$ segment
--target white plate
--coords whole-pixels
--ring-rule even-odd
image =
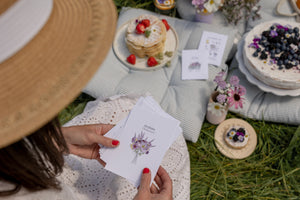
[[[173,53],[172,57],[169,57],[164,55],[164,59],[162,60],[157,60],[161,63],[153,67],[148,67],[147,65],[147,61],[148,57],[142,58],[136,57],[136,61],[135,65],[133,65],[127,62],[127,57],[131,54],[127,48],[125,41],[125,35],[129,21],[128,21],[119,28],[116,34],[113,44],[113,49],[115,54],[122,63],[128,67],[132,69],[139,70],[155,70],[164,67],[168,61],[171,61],[177,52],[178,46],[178,37],[176,32],[170,25],[170,29],[167,31],[166,38],[164,52],[168,51],[172,51]]]
[[[245,65],[243,58],[243,53],[244,39],[242,39],[242,40],[238,45],[236,57],[240,71],[244,74],[249,82],[255,85],[261,89],[263,91],[272,93],[278,96],[299,96],[300,94],[300,89],[289,90],[287,89],[283,89],[272,87],[262,82],[256,78],[250,73]]]

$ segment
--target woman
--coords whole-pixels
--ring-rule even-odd
[[[112,127],[108,125],[95,125],[64,128],[60,129],[57,119],[52,120],[60,110],[75,98],[100,65],[111,45],[115,31],[117,14],[112,0],[63,0],[0,0],[0,33],[1,37],[0,54],[0,143],[0,195],[6,199],[76,199],[71,190],[63,183],[58,181],[56,177],[62,170],[64,163],[63,155],[69,152],[85,158],[99,159],[98,143],[111,147],[118,147],[118,141],[102,136]],[[146,195],[148,199],[172,199],[171,189],[172,185],[165,171],[161,168],[156,178],[161,189],[154,188],[150,189],[147,177],[151,174],[145,170],[141,187],[136,199],[141,199],[141,194]]]
[[[102,164],[106,164],[100,159],[98,143],[108,147],[118,147],[119,141],[102,136],[113,127],[105,124],[76,126],[61,128],[56,118],[34,133],[19,141],[5,148],[0,149],[0,181],[6,181],[8,190],[2,190],[6,186],[1,185],[0,197],[9,198],[10,195],[13,198],[30,198],[35,197],[42,198],[45,194],[49,195],[49,193],[37,192],[46,189],[62,189],[61,184],[55,177],[62,172],[64,163],[63,154],[69,152],[84,158],[92,159],[96,159]],[[134,200],[145,199],[172,199],[172,182],[166,171],[160,166],[155,180],[159,187],[159,189],[153,185],[149,188],[151,177],[151,173],[148,168],[144,169],[140,187]],[[60,192],[59,196],[69,198],[77,198],[65,192]],[[22,192],[20,197],[18,193],[23,186],[27,190]],[[31,191],[36,193],[31,195]]]

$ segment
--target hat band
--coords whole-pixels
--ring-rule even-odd
[[[51,13],[53,5],[53,0],[19,0],[3,13],[0,17],[0,63],[1,63],[12,56],[25,46],[36,34],[40,31],[47,21]]]

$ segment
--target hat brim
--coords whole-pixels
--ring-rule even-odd
[[[45,124],[54,117],[77,96],[93,75],[100,66],[111,46],[116,26],[117,14],[113,0],[54,0],[52,13],[46,24],[38,34],[23,48],[14,55],[0,64],[0,105],[1,109],[0,116],[0,148],[8,145],[30,134]]]

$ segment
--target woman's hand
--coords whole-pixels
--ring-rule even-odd
[[[69,127],[62,127],[61,129],[71,154],[74,154],[83,158],[96,159],[104,166],[105,162],[100,159],[99,149],[100,149],[98,144],[102,144],[103,146],[110,147],[116,147],[119,145],[119,141],[103,136],[106,133],[113,127],[113,125],[103,124],[96,124],[92,125],[73,126]]]
[[[150,169],[146,168],[144,169],[142,174],[141,183],[139,187],[138,192],[135,197],[134,200],[172,200],[172,181],[165,169],[161,167],[159,167],[156,177],[154,179],[158,187],[158,189],[153,183],[150,188],[151,174]]]

